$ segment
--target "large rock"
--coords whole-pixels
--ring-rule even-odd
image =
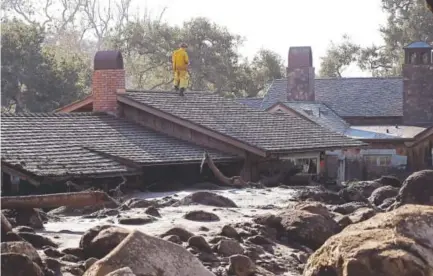
[[[35,229],[42,229],[43,227],[43,221],[40,215],[40,211],[35,209],[29,208],[31,209],[8,209],[2,210],[2,213],[16,226],[27,226],[31,227]]]
[[[346,202],[337,194],[337,193],[325,190],[317,189],[313,189],[309,190],[306,190],[302,191],[298,194],[295,197],[296,200],[303,201],[313,201],[320,202],[326,204],[342,204]]]
[[[45,276],[41,268],[27,256],[22,254],[14,253],[3,253],[2,251],[1,258],[1,275],[4,276]]]
[[[328,239],[325,244],[310,257],[304,270],[304,276],[320,276],[324,275],[343,276],[400,276],[410,275],[429,276],[433,275],[433,207],[418,205],[405,205],[393,211],[379,214],[365,221],[348,226],[340,233]]]
[[[422,170],[412,174],[404,181],[402,186],[396,199],[396,207],[406,204],[412,204],[433,205],[433,170]]]
[[[224,256],[229,256],[237,254],[242,254],[244,253],[244,249],[240,244],[239,242],[233,239],[227,239],[223,238],[225,239],[221,239],[217,246],[218,253],[219,253]]]
[[[368,197],[370,197],[374,190],[375,190],[380,187],[384,186],[381,182],[374,180],[372,181],[364,181],[352,182],[348,184],[348,186],[343,189],[339,191],[339,195],[346,201],[348,202],[355,201],[366,202]]]
[[[373,192],[369,198],[368,198],[371,203],[377,206],[380,206],[383,202],[385,199],[395,197],[399,193],[399,189],[395,187],[391,186],[382,186],[384,187],[380,187],[373,191]]]
[[[335,212],[345,215],[352,213],[358,209],[365,207],[369,207],[369,205],[367,203],[363,202],[350,202],[336,206],[332,208],[332,211]]]
[[[402,184],[400,180],[397,177],[389,175],[390,176],[383,176],[378,179],[376,179],[376,181],[381,183],[384,186],[391,186],[396,188],[400,188]]]
[[[0,249],[1,253],[14,253],[21,254],[26,256],[32,261],[40,265],[42,264],[42,261],[37,251],[30,243],[17,241],[18,242],[3,242],[1,243],[1,247]]]
[[[252,260],[247,256],[243,255],[233,255],[229,257],[230,265],[230,270],[237,276],[248,276],[253,275],[256,271],[256,266]]]
[[[145,234],[134,229],[118,246],[102,259],[93,264],[84,274],[84,276],[103,276],[120,268],[129,267],[135,275],[167,275],[190,276],[214,276],[214,274],[207,270],[196,257],[180,246],[170,242],[151,236]]]
[[[220,195],[210,192],[204,191],[200,191],[191,194],[185,197],[178,202],[177,202],[172,206],[189,205],[196,205],[198,204],[219,207],[237,207],[237,205],[230,199]]]
[[[288,209],[275,215],[264,215],[256,217],[255,220],[257,223],[266,225],[276,229],[281,232],[283,231],[286,236],[291,240],[304,244],[314,249],[319,247],[331,236],[339,232],[340,228],[336,221],[335,221],[330,217],[326,217],[319,214],[312,213],[304,210]],[[283,233],[279,233],[280,237]]]
[[[121,227],[113,226],[108,227],[101,227],[101,230],[90,240],[88,236],[84,235],[83,236],[80,242],[80,247],[82,247],[86,257],[88,258],[93,257],[97,258],[101,258],[108,254],[111,250],[115,248],[124,238],[130,234],[130,230]],[[90,230],[87,232],[90,233]]]
[[[184,218],[188,220],[195,221],[207,222],[218,221],[220,220],[218,216],[216,214],[209,212],[201,210],[196,210],[188,212],[184,216]]]
[[[163,238],[167,236],[171,236],[174,235],[179,237],[181,241],[186,242],[193,236],[194,236],[194,234],[183,228],[179,227],[175,227],[170,229],[164,233],[159,236],[162,238]]]
[[[19,236],[25,240],[33,245],[34,247],[39,249],[44,247],[45,246],[58,247],[58,246],[54,241],[49,238],[38,234],[26,232],[21,232],[16,234],[20,235]]]

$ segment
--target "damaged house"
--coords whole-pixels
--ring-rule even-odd
[[[405,61],[402,67],[402,77],[333,78],[323,79],[315,78],[311,47],[290,47],[288,58],[287,75],[285,79],[279,79],[272,82],[263,98],[252,98],[238,99],[238,102],[256,109],[275,114],[288,114],[302,118],[333,131],[369,143],[368,148],[349,150],[326,150],[327,175],[332,178],[340,176],[342,180],[374,178],[384,173],[391,173],[402,170],[411,171],[433,167],[433,77],[432,46],[424,42],[414,42],[404,48]]]
[[[135,91],[125,89],[125,72],[121,53],[116,51],[102,51],[95,54],[91,96],[70,104],[52,113],[2,114],[1,135],[2,149],[2,193],[16,193],[23,182],[31,189],[62,186],[55,183],[95,183],[95,179],[101,179],[104,185],[118,185],[122,178],[128,178],[128,184],[143,187],[151,185],[168,185],[162,179],[198,181],[203,177],[200,173],[200,166],[205,151],[209,154],[213,163],[226,175],[240,175],[244,181],[257,181],[269,172],[264,171],[265,164],[285,160],[310,160],[308,167],[318,174],[321,170],[320,163],[325,151],[340,150],[364,147],[364,143],[323,127],[306,119],[291,114],[277,115],[252,108],[212,93],[202,92],[187,92],[184,98],[173,92]],[[311,163],[312,158],[317,162]]]

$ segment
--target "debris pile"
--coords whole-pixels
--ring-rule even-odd
[[[79,208],[72,214],[66,206],[44,213],[39,205],[33,207],[18,205],[2,210],[1,275],[34,275],[38,276],[59,275],[95,276],[110,275],[234,275],[238,276],[257,275],[299,275],[309,276],[332,275],[339,276],[372,275],[431,275],[433,268],[433,190],[433,171],[421,171],[409,176],[401,185],[391,178],[383,177],[377,180],[356,182],[332,191],[322,187],[295,189],[283,206],[270,201],[259,204],[257,197],[261,195],[282,193],[282,187],[258,189],[254,195],[250,189],[232,191],[242,195],[239,199],[256,204],[252,206],[228,197],[219,191],[198,191],[183,197],[170,196],[157,199],[131,198],[121,203]],[[50,236],[43,229],[46,222],[66,219],[72,215],[81,215],[80,219],[105,222],[84,231],[75,247],[64,247],[59,232],[59,240]],[[145,229],[160,229],[155,226],[172,213],[185,224],[149,234]],[[222,211],[244,214],[244,219],[227,223]],[[189,228],[193,223],[201,224],[200,228]],[[75,233],[70,229],[66,234]]]

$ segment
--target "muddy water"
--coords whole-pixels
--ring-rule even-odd
[[[211,236],[219,232],[223,225],[230,223],[245,221],[251,221],[253,215],[270,212],[277,212],[279,208],[284,207],[297,191],[294,189],[278,188],[261,189],[225,190],[217,190],[211,191],[231,199],[238,205],[238,208],[222,208],[202,205],[190,206],[168,207],[158,209],[162,217],[148,224],[135,226],[127,225],[120,225],[124,228],[137,229],[151,235],[158,235],[173,227],[178,226],[182,227],[194,233]],[[99,219],[88,219],[80,217],[62,216],[60,222],[50,222],[45,225],[45,230],[39,232],[51,237],[63,247],[77,247],[82,234],[88,229],[94,226],[102,224],[111,224],[118,225],[116,216]],[[193,210],[203,210],[211,212],[217,215],[220,219],[219,221],[209,222],[196,222],[184,219],[182,215]],[[159,193],[137,193],[131,197],[147,199],[158,199],[169,196],[175,199],[180,199],[194,192],[193,190]],[[144,208],[136,208],[126,211],[121,211],[121,216],[137,216],[144,215]],[[198,230],[202,226],[208,227],[209,231],[205,232]]]

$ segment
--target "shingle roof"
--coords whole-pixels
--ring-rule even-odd
[[[203,127],[233,138],[244,143],[266,151],[294,151],[311,150],[323,148],[364,145],[363,143],[333,132],[297,116],[290,116],[289,120],[285,118],[257,110],[211,93],[199,92],[187,92],[183,98],[175,93],[169,92],[141,91],[139,92],[128,92],[123,96],[144,105],[152,107]]]
[[[419,42],[413,42],[405,46],[404,48],[413,48],[411,49],[421,48],[432,49],[433,47],[432,45],[431,47],[431,45],[427,43],[422,41],[417,41]]]
[[[323,103],[307,102],[293,101],[289,101],[283,103],[283,104],[310,119],[320,125],[342,134],[351,126],[339,116],[331,109]]]
[[[122,164],[119,158],[126,159],[139,165],[184,162],[200,162],[204,149],[198,146],[161,134],[128,121],[107,114],[85,113],[54,113],[48,114],[34,113],[32,114],[2,114],[1,121],[1,153],[2,161],[10,165],[22,164],[24,170],[39,176],[84,175],[93,175],[109,173],[124,173],[134,171],[131,167]],[[208,150],[216,160],[233,157],[213,150]]]
[[[263,98],[237,98],[236,101],[237,102],[248,106],[253,108],[258,109],[260,108],[263,100]]]
[[[324,103],[334,110],[339,116],[346,117],[358,117],[362,116],[369,117],[394,116],[403,116],[403,83],[402,78],[343,78],[339,79],[315,79],[315,95],[316,101]],[[286,101],[287,79],[274,80],[262,102],[261,108],[265,109],[279,101]]]

